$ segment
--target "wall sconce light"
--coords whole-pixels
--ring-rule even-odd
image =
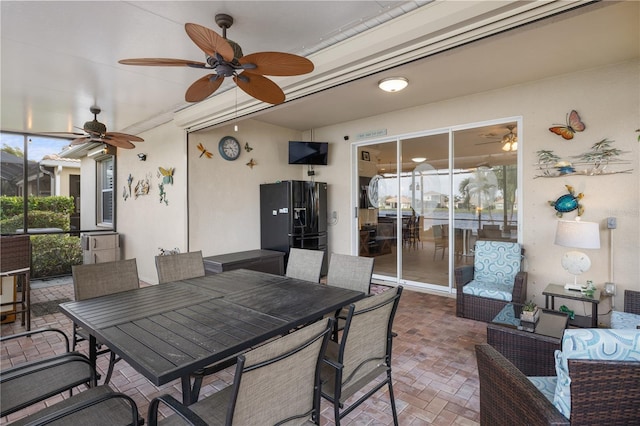
[[[137,155],[140,161],[146,161],[147,157],[148,156],[144,153],[138,153]]]
[[[408,86],[408,80],[403,77],[391,77],[380,80],[378,83],[379,88],[384,91],[389,92],[397,92],[402,90]]]

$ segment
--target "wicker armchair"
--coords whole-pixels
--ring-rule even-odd
[[[490,345],[476,345],[476,352],[480,385],[480,424],[494,426],[520,424],[533,425],[596,425],[635,424],[640,417],[640,362],[630,361],[581,360],[573,359],[568,360],[569,372],[571,379],[571,412],[569,421],[533,383],[509,361]]]
[[[624,312],[640,315],[640,291],[625,290],[624,299]]]
[[[482,295],[469,294],[463,290],[467,284],[478,280],[477,270],[483,260],[482,253],[495,249],[497,253],[502,252],[503,248],[511,247],[511,260],[514,264],[518,260],[518,270],[524,255],[524,250],[518,243],[490,241],[477,241],[476,246],[476,253],[474,265],[465,265],[455,269],[455,279],[457,294],[456,315],[460,317],[489,322],[509,303],[525,303],[527,292],[527,272],[514,270],[512,278],[513,282],[511,289],[511,301],[506,298],[495,298]],[[520,248],[519,260],[513,256],[513,250]],[[483,258],[488,261],[493,258],[494,254],[488,254]],[[484,274],[491,274],[492,268],[485,268]]]

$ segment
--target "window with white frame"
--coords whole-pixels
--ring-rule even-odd
[[[97,221],[98,225],[113,225],[114,209],[114,160],[113,156],[106,156],[96,161],[97,171],[97,194],[100,194],[97,198]]]

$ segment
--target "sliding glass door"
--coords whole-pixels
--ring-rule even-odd
[[[381,280],[446,291],[453,290],[453,271],[456,266],[473,263],[473,246],[477,239],[491,239],[517,241],[518,231],[517,196],[518,179],[517,156],[517,119],[506,122],[488,123],[484,125],[454,128],[357,145],[358,165],[358,207],[357,238],[359,255],[375,257],[374,277]]]

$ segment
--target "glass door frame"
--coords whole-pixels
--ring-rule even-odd
[[[402,160],[402,141],[417,137],[448,134],[448,165],[450,173],[448,178],[447,193],[448,199],[453,199],[455,193],[454,182],[451,173],[454,169],[455,161],[455,132],[480,127],[516,122],[518,131],[517,174],[517,181],[516,198],[522,207],[522,190],[523,166],[522,149],[524,139],[523,122],[522,115],[502,118],[409,133],[368,140],[357,141],[351,144],[351,194],[351,209],[355,212],[351,220],[351,246],[353,255],[358,255],[359,249],[358,209],[359,203],[359,148],[385,143],[396,143],[396,170],[401,170]],[[396,267],[396,277],[377,274],[373,273],[373,279],[383,284],[396,285],[406,285],[417,288],[444,293],[455,293],[455,279],[454,275],[455,263],[455,254],[453,249],[448,251],[448,286],[438,285],[402,279],[402,250],[397,250]],[[402,248],[402,217],[401,205],[396,206],[396,244]],[[523,219],[523,210],[521,206],[517,212],[517,241],[521,243],[522,239]],[[448,209],[448,219],[450,224],[454,222],[454,204],[450,203]],[[455,234],[451,231],[448,236],[450,248],[455,246]],[[396,191],[399,195],[401,191],[401,180],[398,179]]]

